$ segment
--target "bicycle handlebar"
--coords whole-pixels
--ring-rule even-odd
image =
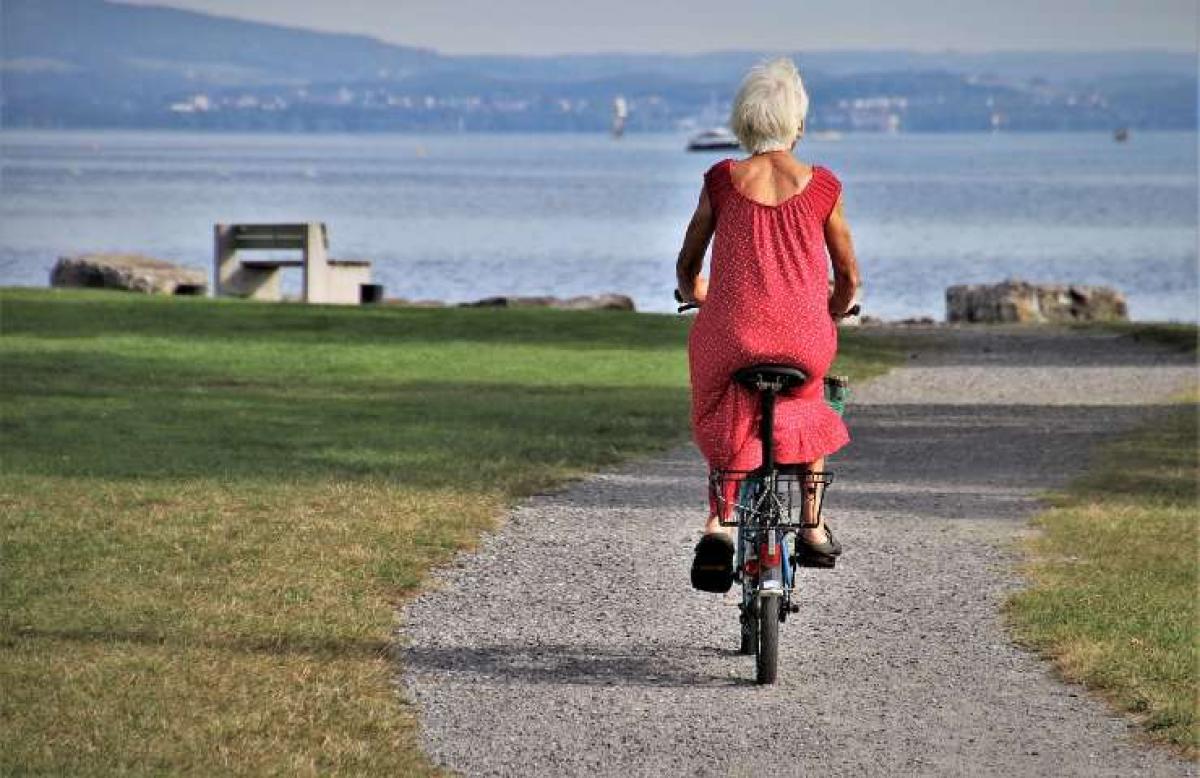
[[[676,288],[674,295],[675,301],[682,304],[677,307],[677,313],[683,313],[687,311],[700,308],[700,304],[695,302],[684,303],[681,293]],[[857,303],[845,311],[841,318],[845,318],[859,315],[861,311],[861,305]]]

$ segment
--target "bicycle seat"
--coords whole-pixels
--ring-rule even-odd
[[[801,385],[808,380],[807,374],[797,367],[779,364],[758,364],[738,370],[734,375],[734,380],[738,383],[753,389],[758,389],[760,382],[779,383],[781,392]]]

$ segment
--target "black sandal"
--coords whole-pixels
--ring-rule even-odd
[[[695,555],[691,570],[691,585],[698,590],[715,593],[725,593],[731,588],[733,581],[733,562],[735,549],[732,539],[725,533],[716,532],[704,535],[695,547]]]
[[[837,558],[842,552],[842,546],[835,538],[830,527],[827,523],[824,527],[827,537],[825,541],[818,543],[812,543],[798,534],[795,539],[795,550],[793,561],[796,566],[804,567],[830,569],[835,567]]]

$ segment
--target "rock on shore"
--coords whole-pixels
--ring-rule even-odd
[[[635,311],[633,299],[625,295],[615,294],[601,294],[568,298],[541,297],[501,296],[490,297],[467,303],[462,303],[459,307],[505,307],[512,308],[543,307],[564,310],[612,310]]]
[[[956,285],[946,289],[946,317],[948,322],[1004,323],[1030,323],[1128,320],[1126,298],[1118,291],[1109,287],[1051,284],[1034,284],[1015,279],[992,285]]]
[[[50,286],[55,287],[77,287],[117,289],[152,294],[185,295],[205,295],[207,288],[207,280],[204,272],[179,266],[159,259],[137,254],[87,254],[59,258],[50,274]]]

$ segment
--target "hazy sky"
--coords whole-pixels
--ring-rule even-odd
[[[834,3],[799,0],[320,0],[126,0],[147,5],[163,5],[322,30],[368,34],[395,43],[433,48],[446,53],[515,53],[536,54],[611,51],[690,52],[726,49],[787,50],[834,48],[902,48],[926,50],[1048,49],[1167,48],[1184,51],[1197,49],[1197,0],[840,0]]]

